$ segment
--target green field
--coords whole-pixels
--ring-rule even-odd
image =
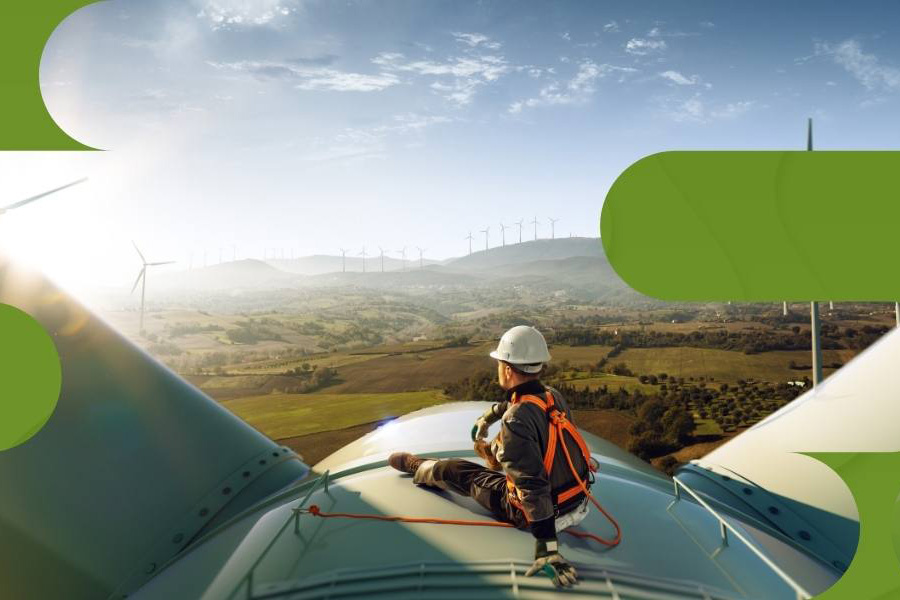
[[[610,360],[610,364],[625,363],[635,374],[654,374],[665,373],[675,377],[712,377],[717,381],[732,382],[742,379],[751,379],[775,382],[798,380],[810,374],[809,369],[799,370],[790,369],[789,365],[792,360],[799,365],[810,365],[810,353],[806,351],[774,351],[749,355],[736,351],[683,347],[627,349],[618,356]],[[850,350],[825,350],[823,354],[823,362],[828,364],[838,361],[846,362],[855,353]],[[834,369],[825,369],[826,376]]]
[[[694,431],[694,436],[713,435],[721,435],[723,432],[721,428],[715,420],[711,419],[701,419],[695,413],[694,420],[696,427]]]
[[[567,359],[573,365],[583,365],[594,364],[607,355],[612,348],[609,346],[596,345],[580,346],[574,346],[554,345],[551,349],[552,362],[558,364]]]
[[[444,382],[453,382],[485,370],[495,370],[495,362],[487,356],[488,346],[469,346],[471,347],[449,348],[425,352],[375,356],[371,360],[353,363],[338,369],[339,384],[327,388],[330,393],[377,393],[418,391],[439,388]]]
[[[441,392],[432,390],[406,393],[354,394],[316,393],[312,394],[271,394],[223,401],[222,405],[267,436],[273,439],[281,439],[318,432],[340,429],[402,415],[426,407],[449,401]]]

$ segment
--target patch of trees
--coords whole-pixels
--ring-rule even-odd
[[[178,323],[168,326],[167,331],[168,336],[171,338],[181,337],[187,335],[212,332],[217,331],[222,331],[223,327],[216,324],[210,324],[202,325],[198,323]]]
[[[557,329],[552,335],[552,342],[574,346],[597,345],[614,346],[609,357],[614,357],[627,348],[684,347],[690,347],[742,351],[747,354],[779,350],[808,350],[811,343],[809,331],[797,328],[789,330],[777,330],[729,331],[722,329],[681,332],[661,331],[650,329],[616,331],[605,329],[600,330],[581,328]],[[857,335],[853,338],[846,338],[836,326],[827,327],[823,326],[822,349],[844,349],[849,339],[860,340],[861,336]],[[866,326],[870,330],[876,331],[883,328]]]
[[[461,347],[465,347],[469,345],[470,338],[466,335],[459,335],[449,339],[445,342],[444,347],[448,348]]]
[[[691,443],[691,435],[696,426],[692,414],[680,405],[673,402],[667,402],[657,397],[646,400],[637,408],[637,419],[628,430],[632,437],[628,445],[628,450],[644,460],[671,453]]]
[[[147,349],[152,354],[156,356],[178,356],[184,353],[182,349],[174,343],[165,341],[159,341],[161,342],[151,343]]]
[[[252,345],[264,340],[283,341],[283,337],[278,333],[268,327],[266,321],[272,321],[269,319],[258,321],[250,319],[246,321],[241,321],[237,323],[237,327],[226,331],[226,336],[232,343]]]
[[[320,365],[312,369],[308,363],[303,363],[301,366],[284,372],[283,375],[294,377],[300,380],[299,384],[295,386],[291,386],[285,389],[285,393],[295,393],[300,394],[313,392],[337,382],[338,378],[338,374],[337,369]]]
[[[466,401],[486,401],[497,402],[505,398],[505,391],[498,385],[496,373],[489,371],[483,371],[455,382],[443,384],[443,392],[448,396],[457,400]]]

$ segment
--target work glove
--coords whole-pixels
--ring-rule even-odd
[[[488,435],[488,428],[500,418],[494,411],[494,406],[491,406],[483,415],[478,418],[472,428],[471,435],[473,441],[476,441],[480,439],[486,439]]]
[[[478,418],[472,428],[471,435],[473,441],[482,440],[487,438],[489,428],[492,423],[487,420],[483,416]]]
[[[577,581],[577,573],[574,567],[564,559],[558,551],[558,544],[556,538],[548,540],[537,540],[535,556],[535,561],[524,575],[531,576],[541,571],[551,579],[556,587],[572,587]]]

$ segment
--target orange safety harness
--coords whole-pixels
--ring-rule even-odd
[[[557,498],[557,505],[583,492],[614,527],[617,535],[611,541],[593,534],[565,529],[565,533],[583,539],[590,539],[607,546],[613,547],[620,543],[622,536],[619,524],[597,501],[577,472],[564,439],[563,432],[568,432],[577,443],[584,459],[591,472],[595,471],[587,446],[577,429],[555,405],[552,394],[548,390],[546,403],[537,396],[529,395],[518,398],[513,394],[512,403],[525,402],[537,405],[549,416],[549,434],[547,448],[542,462],[549,478],[555,456],[557,443],[561,445],[571,471],[577,483],[571,488],[560,493]],[[397,522],[499,527],[516,527],[512,524],[498,521],[460,520],[347,513],[325,513],[316,505],[312,505],[307,509],[298,509],[298,512],[305,513],[324,518],[345,518],[366,519]],[[515,506],[524,512],[520,499],[521,493],[507,474],[508,499]]]
[[[583,459],[591,473],[596,472],[594,465],[585,442],[579,432],[566,417],[565,413],[556,406],[552,393],[548,390],[546,394],[547,398],[546,402],[536,395],[528,395],[518,398],[514,393],[510,403],[515,404],[520,402],[534,404],[547,414],[549,421],[549,431],[547,445],[543,460],[543,465],[549,480],[556,455],[557,445],[561,445],[567,458],[570,469],[577,483],[569,489],[558,494],[555,505],[557,507],[582,492],[589,496],[587,487],[580,478],[572,462],[565,442],[563,433],[567,431],[579,447]],[[521,502],[522,494],[513,481],[507,473],[508,498],[511,504],[524,512]]]

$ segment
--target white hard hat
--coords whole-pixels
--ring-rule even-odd
[[[551,359],[546,342],[542,334],[532,326],[515,326],[504,333],[499,342],[497,349],[489,353],[492,358],[509,363],[519,370],[529,373],[537,373],[541,371],[543,364]]]

